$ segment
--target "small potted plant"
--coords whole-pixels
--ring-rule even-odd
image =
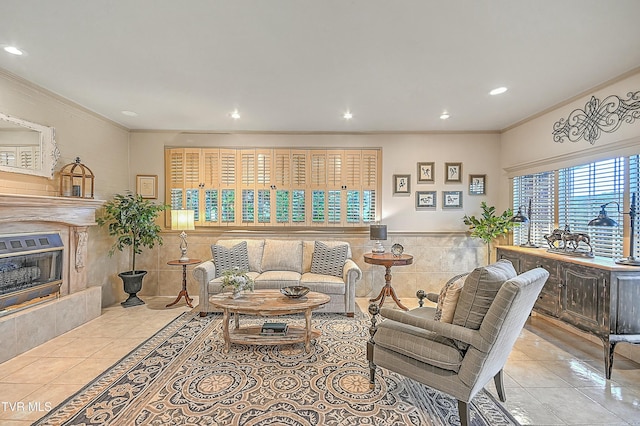
[[[513,216],[512,210],[508,209],[499,216],[495,215],[496,208],[493,206],[488,206],[484,201],[480,204],[483,211],[481,218],[465,215],[463,219],[464,223],[469,226],[471,232],[470,236],[478,238],[485,242],[487,249],[487,255],[488,263],[491,263],[491,253],[490,244],[494,239],[507,234],[514,226],[514,222],[510,221]]]
[[[157,244],[162,245],[161,227],[156,224],[156,219],[161,211],[165,210],[168,206],[154,204],[138,195],[129,194],[125,195],[116,194],[113,199],[104,205],[105,209],[104,215],[96,219],[97,223],[101,226],[108,225],[109,236],[115,236],[116,240],[109,252],[110,257],[117,251],[124,251],[126,246],[131,248],[131,270],[118,274],[123,282],[125,292],[129,294],[129,298],[120,304],[125,307],[145,304],[136,294],[142,289],[142,280],[148,271],[136,270],[136,255],[141,254],[143,248],[153,248]]]
[[[232,298],[237,298],[242,296],[242,292],[247,290],[252,291],[254,290],[254,281],[247,275],[247,271],[235,266],[234,268],[227,270],[222,273],[222,282],[221,287],[223,290],[229,286],[232,290]]]

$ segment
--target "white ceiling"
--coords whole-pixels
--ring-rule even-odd
[[[1,0],[0,5],[0,46],[15,45],[27,53],[19,58],[0,50],[0,67],[75,102],[131,129],[162,129],[216,131],[498,131],[640,66],[640,0],[519,0],[315,0],[91,0]],[[510,89],[504,95],[492,97],[487,92],[502,84]],[[237,107],[242,118],[235,121],[228,114]],[[354,113],[350,122],[341,117],[346,109]],[[122,109],[138,112],[138,117],[123,116]],[[438,119],[444,109],[452,115],[447,121]]]

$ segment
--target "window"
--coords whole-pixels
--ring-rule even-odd
[[[551,232],[552,228],[567,229],[574,233],[587,233],[590,237],[590,243],[595,255],[614,259],[623,257],[624,216],[620,211],[628,212],[629,201],[629,187],[634,194],[640,191],[639,155],[629,157],[619,157],[561,169],[556,172],[547,172],[513,178],[513,209],[523,206],[523,213],[527,214],[528,202],[532,199],[532,242],[545,247],[547,243],[540,237]],[[602,205],[611,203],[606,210],[609,217],[620,225],[616,227],[587,226],[589,222],[598,216]],[[514,228],[514,245],[526,242],[527,224]],[[554,201],[554,190],[557,186],[557,205]],[[634,253],[638,256],[638,250],[634,247]],[[625,178],[629,182],[628,187]]]
[[[513,232],[514,244],[518,245],[527,243],[529,234],[531,235],[531,243],[543,247],[548,245],[543,236],[551,233],[554,228],[555,207],[555,198],[554,194],[555,180],[555,172],[544,172],[530,175],[516,177],[513,181],[513,207],[514,215],[520,208],[522,213],[528,216],[530,222],[514,227]],[[529,204],[531,201],[531,212],[529,212]]]
[[[591,243],[595,255],[613,258],[618,258],[622,256],[622,242],[623,224],[622,217],[617,211],[614,205],[607,209],[609,216],[621,225],[617,227],[588,227],[587,223],[598,215],[601,206],[612,201],[618,202],[622,207],[624,191],[624,157],[611,159],[559,170],[558,182],[559,186],[558,217],[558,223],[561,230],[568,227],[571,232],[583,232],[589,234],[591,238]]]
[[[381,184],[378,180],[381,158],[379,149],[276,149],[165,148],[166,198],[173,209],[189,208],[195,210],[196,226],[325,226],[334,227],[365,226],[376,220],[380,207],[379,193]]]
[[[638,206],[640,202],[640,155],[634,155],[629,158],[629,185],[631,194],[635,194],[636,198],[635,211],[636,215],[634,235],[634,246],[630,255],[634,256],[636,259],[640,259],[640,251],[638,242],[640,241],[640,221],[637,216],[638,212]],[[623,210],[628,213],[631,209],[628,208]],[[629,202],[631,202],[630,198]]]

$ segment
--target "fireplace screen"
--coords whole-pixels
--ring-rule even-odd
[[[59,234],[30,234],[24,235],[0,236],[0,310],[4,310],[10,307],[18,305],[59,292],[62,279],[63,244]]]

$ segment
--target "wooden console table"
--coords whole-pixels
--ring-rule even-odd
[[[370,300],[370,302],[374,302],[380,300],[379,306],[382,307],[386,297],[390,295],[398,307],[406,311],[408,308],[403,305],[397,297],[391,283],[392,276],[391,271],[391,266],[403,266],[412,264],[413,260],[413,255],[404,254],[397,256],[390,253],[375,254],[371,253],[364,253],[364,259],[365,263],[384,266],[386,268],[385,275],[385,284],[376,298]]]
[[[600,338],[604,345],[604,354],[605,374],[607,379],[611,378],[615,346],[619,342],[640,344],[640,316],[638,312],[640,305],[640,267],[627,266],[615,264],[613,260],[601,257],[591,258],[574,257],[548,252],[544,249],[535,249],[512,246],[502,246],[497,249],[499,259],[507,259],[512,262],[517,272],[521,273],[539,266],[547,270],[550,274],[534,307],[534,311],[550,316]]]

